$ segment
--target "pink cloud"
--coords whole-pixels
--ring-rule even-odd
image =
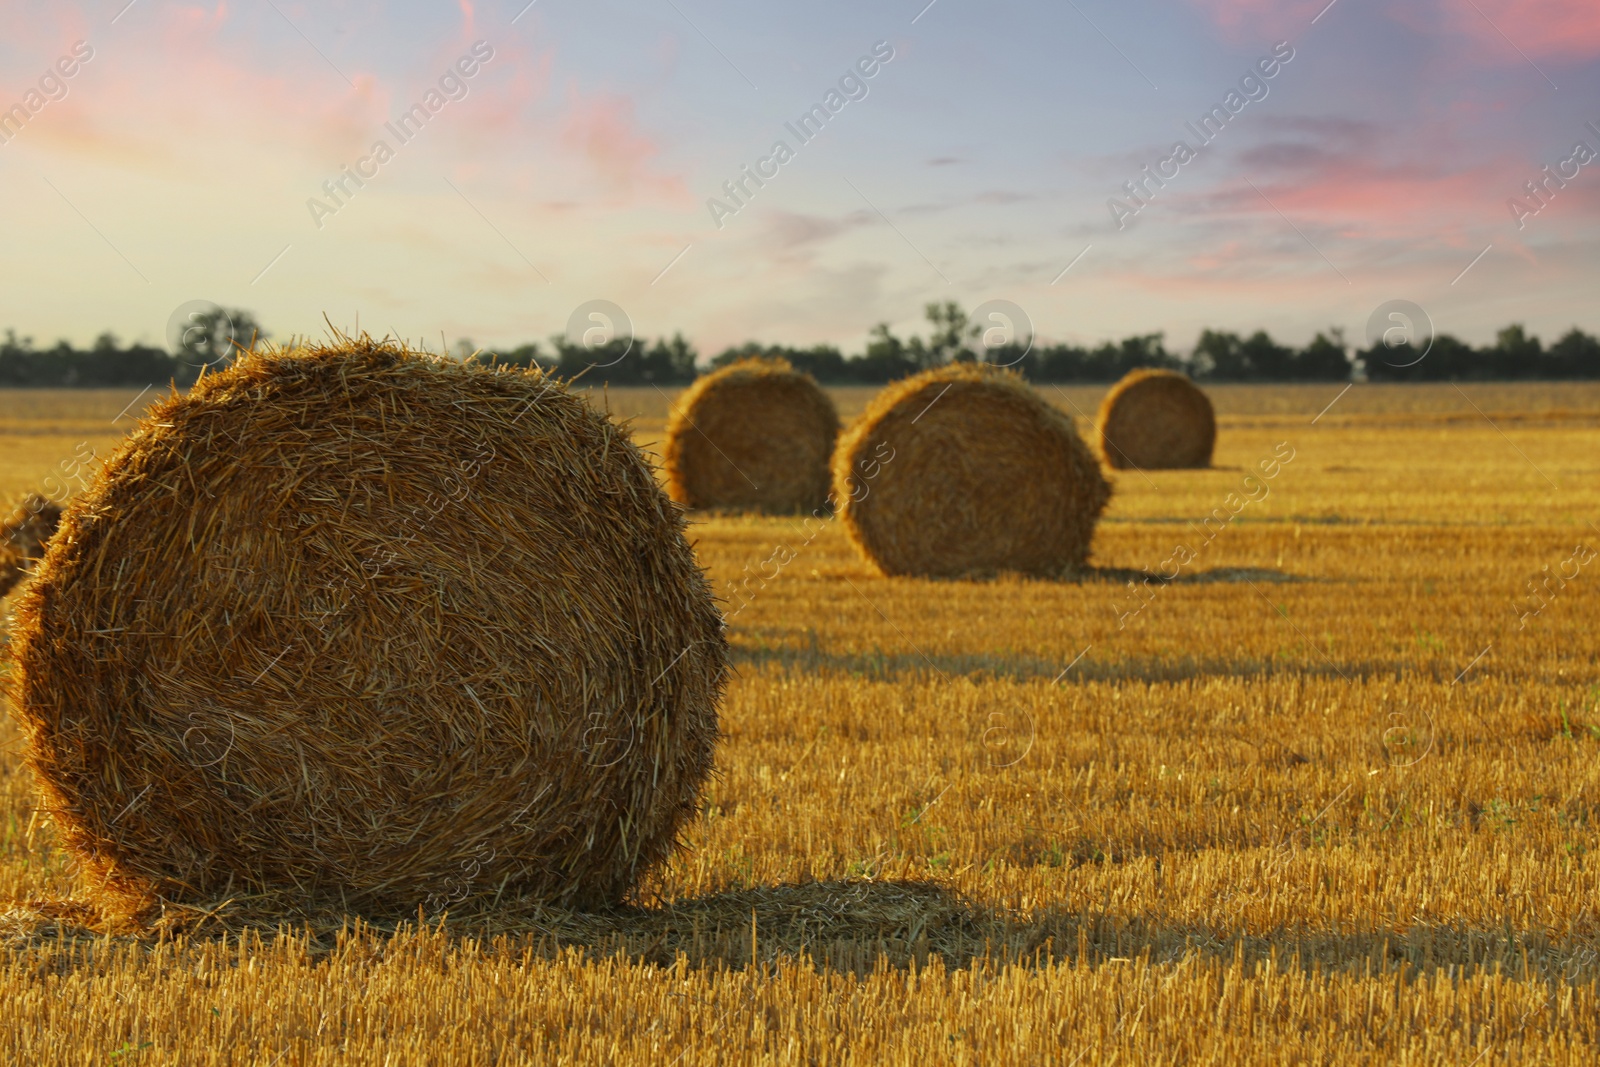
[[[539,52],[511,43],[496,42],[492,69],[487,72],[492,81],[493,91],[475,89],[468,121],[477,133],[488,136],[509,136],[526,135],[529,131],[530,115],[549,94],[553,54],[550,50]]]
[[[1470,37],[1493,53],[1519,62],[1518,48],[1532,58],[1584,59],[1600,55],[1600,5],[1593,0],[1435,0],[1431,3],[1395,4],[1382,14],[1422,33],[1435,34],[1442,24],[1457,33]],[[1311,21],[1332,5],[1322,0],[1189,0],[1232,39],[1260,39],[1267,36],[1301,37],[1309,29]]]
[[[1300,285],[1323,285],[1318,251],[1359,281],[1382,275],[1409,277],[1435,269],[1445,282],[1491,239],[1496,249],[1534,263],[1539,251],[1600,219],[1600,185],[1568,184],[1519,232],[1505,202],[1518,192],[1518,181],[1534,175],[1519,160],[1499,159],[1449,172],[1415,164],[1387,165],[1356,160],[1321,164],[1312,170],[1253,179],[1259,191],[1231,181],[1209,192],[1171,202],[1170,208],[1203,239],[1198,250],[1181,258],[1157,257],[1123,273],[1122,280],[1173,296],[1264,286],[1290,300]]]
[[[56,53],[76,40],[91,36],[91,22],[85,14],[70,6],[53,5],[42,12],[23,10],[23,5],[8,5],[0,8],[0,34],[7,50],[14,53],[33,52],[40,67],[54,60]]]
[[[1247,21],[1254,22],[1282,11],[1285,6],[1280,0],[1190,0],[1193,4],[1208,12],[1219,25],[1230,28],[1236,27]]]
[[[1328,5],[1328,0],[1213,0],[1188,0],[1191,4],[1211,17],[1230,39],[1249,39],[1258,41],[1266,37],[1300,36],[1313,19]]]
[[[1600,5],[1593,0],[1441,0],[1441,5],[1456,29],[1503,53],[1508,60],[1519,61],[1518,49],[1534,58],[1583,59],[1600,55]]]
[[[109,44],[104,39],[73,81],[68,97],[39,115],[23,133],[28,142],[40,148],[92,157],[97,163],[118,165],[153,173],[216,169],[241,151],[240,144],[287,144],[302,154],[331,162],[355,148],[365,149],[387,115],[390,96],[373,75],[345,66],[356,87],[354,92],[314,56],[295,65],[243,63],[220,35],[229,13],[225,3],[212,8],[193,6],[164,9],[159,20],[139,25]],[[172,62],[149,61],[164,56]]]
[[[1380,236],[1386,233],[1422,231],[1436,232],[1441,223],[1470,218],[1486,221],[1485,215],[1499,206],[1498,190],[1510,188],[1502,167],[1490,165],[1449,173],[1435,173],[1412,165],[1384,166],[1358,160],[1322,165],[1312,177],[1280,183],[1257,183],[1272,205],[1250,189],[1234,197],[1240,209],[1275,215],[1274,207],[1297,220],[1310,220],[1339,228],[1352,236]]]
[[[307,170],[330,175],[386,137],[384,123],[414,102],[472,43],[479,0],[457,0],[456,28],[427,46],[432,58],[408,64],[400,78],[372,69],[335,47],[328,50],[355,90],[316,52],[293,44],[269,59],[253,48],[249,38],[262,26],[289,37],[277,14],[219,0],[187,0],[118,24],[118,34],[93,36],[75,5],[49,9],[49,18],[27,22],[0,10],[0,50],[19,73],[42,72],[77,39],[88,36],[96,55],[69,84],[70,93],[34,118],[16,141],[16,151],[38,151],[155,177],[206,180],[248,168],[251,180],[269,183]],[[555,53],[512,35],[493,40],[494,57],[470,83],[470,93],[427,131],[434,150],[461,160],[494,160],[502,179],[543,201],[596,205],[596,189],[606,209],[643,203],[692,204],[682,177],[664,172],[662,143],[640,124],[632,97],[574,89],[552,100],[550,76]],[[38,75],[0,84],[0,102],[19,96]]]
[[[184,27],[214,30],[220,27],[227,21],[228,13],[227,3],[223,0],[211,11],[202,6],[178,6],[172,9],[172,19],[168,27]]]
[[[1385,131],[1382,125],[1354,120],[1301,118],[1275,121],[1267,127],[1276,137],[1242,152],[1238,160],[1242,173],[1250,177],[1280,211],[1346,237],[1380,240],[1402,234],[1409,240],[1450,245],[1511,221],[1506,198],[1520,195],[1524,183],[1539,176],[1541,165],[1560,162],[1561,154],[1553,150],[1547,158],[1519,154],[1507,146],[1480,146],[1493,154],[1472,157],[1460,150],[1418,150],[1415,144],[1407,145],[1400,159],[1384,147]],[[1196,198],[1198,211],[1272,212],[1272,208],[1248,186],[1227,182]],[[1589,218],[1593,208],[1585,191],[1593,184],[1587,174],[1579,187],[1562,193],[1577,216]],[[1452,140],[1443,127],[1423,127],[1422,143],[1449,146]]]
[[[650,161],[660,152],[657,143],[637,126],[631,99],[613,94],[599,95],[585,100],[573,89],[569,94],[569,106],[562,133],[563,144],[585,158],[592,169],[619,193],[631,193],[640,189],[658,192],[676,198],[688,195],[680,177],[662,177],[653,171]]]

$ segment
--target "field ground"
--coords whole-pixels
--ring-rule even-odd
[[[1120,474],[1084,580],[929,581],[876,578],[833,524],[713,516],[693,526],[700,554],[730,605],[735,664],[716,781],[684,851],[631,912],[610,916],[544,915],[515,927],[219,935],[217,925],[174,940],[96,938],[17,909],[0,969],[0,1061],[38,1064],[613,1063],[1595,1063],[1600,1045],[1600,779],[1599,568],[1582,566],[1600,542],[1600,387],[1568,385],[1356,386],[1321,417],[1340,386],[1216,387],[1221,429],[1216,470]],[[104,454],[132,420],[112,421],[131,394],[0,392],[0,500],[45,483],[84,444]],[[0,756],[0,900],[65,899],[73,890],[66,862],[31,816],[31,791],[8,723]],[[616,391],[606,400],[648,444],[660,436],[668,399],[650,390]],[[1230,523],[1196,529],[1264,458],[1294,454]],[[1181,543],[1198,554],[1173,583],[1130,594],[1130,572],[1158,568]],[[1103,389],[1046,390],[1068,410],[1091,416]],[[1531,611],[1527,583],[1564,568],[1569,580]],[[861,409],[869,390],[839,390],[845,413]]]

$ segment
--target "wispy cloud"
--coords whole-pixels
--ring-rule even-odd
[[[1518,50],[1535,59],[1586,59],[1600,55],[1600,6],[1590,0],[1419,0],[1362,12],[1335,9],[1324,18],[1387,18],[1429,35],[1444,33],[1472,38],[1485,47],[1474,54],[1478,60],[1495,55],[1505,62],[1522,62]],[[1309,31],[1312,20],[1329,7],[1325,0],[1189,0],[1190,4],[1208,15],[1227,37],[1241,41],[1258,41],[1269,35],[1298,37]],[[1457,60],[1467,60],[1469,56],[1455,51]]]
[[[617,193],[651,192],[686,204],[690,202],[686,184],[680,176],[658,173],[653,162],[660,152],[657,142],[638,126],[632,98],[614,93],[584,98],[574,89],[569,92],[565,119],[561,135],[562,143],[582,156],[598,177]]]

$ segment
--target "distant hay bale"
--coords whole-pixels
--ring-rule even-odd
[[[1186,375],[1166,370],[1141,369],[1130,372],[1112,388],[1101,404],[1097,418],[1097,433],[1102,457],[1107,465],[1116,469],[1175,469],[1208,468],[1211,464],[1216,434],[1215,416],[1210,400]]]
[[[29,494],[0,525],[0,596],[5,595],[25,574],[29,566],[42,557],[45,547],[57,529],[61,514],[60,507],[38,494]]]
[[[812,378],[780,359],[747,359],[700,378],[678,399],[668,423],[663,462],[671,498],[692,508],[739,509],[781,514],[815,510],[826,505],[829,486],[829,462],[840,427],[835,405]]]
[[[254,353],[154,407],[63,517],[63,529],[17,607],[11,699],[29,737],[29,759],[61,838],[83,863],[90,892],[113,914],[242,898],[259,913],[336,909],[383,917],[535,900],[584,907],[615,903],[670,851],[711,768],[728,651],[711,591],[684,538],[684,523],[625,431],[551,378],[430,358],[365,337],[327,347]]]
[[[847,534],[868,560],[886,575],[959,576],[1009,571],[1053,577],[1077,571],[1087,560],[1093,528],[1111,493],[1095,459],[1067,416],[1046,402],[1015,373],[971,364],[953,364],[909,378],[886,388],[841,438],[833,463],[834,491]]]

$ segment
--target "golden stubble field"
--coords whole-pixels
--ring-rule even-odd
[[[1594,1063],[1600,1043],[1600,838],[1600,673],[1595,662],[1600,501],[1600,386],[1378,386],[1357,385],[1313,423],[1340,386],[1213,388],[1222,432],[1214,471],[1123,473],[1095,543],[1096,572],[1080,581],[935,582],[874,577],[831,522],[713,517],[693,527],[700,554],[726,599],[737,674],[725,706],[719,773],[681,855],[631,912],[399,929],[244,931],[224,915],[182,936],[97,937],[28,907],[10,912],[0,973],[0,1061],[44,1064],[601,1063],[1369,1063]],[[130,425],[129,392],[0,392],[0,497],[71,477],[74,456],[109,449]],[[0,900],[64,900],[74,891],[69,868],[33,812],[10,721],[0,762]],[[597,398],[657,441],[669,398],[646,389]],[[1044,390],[1069,412],[1091,415],[1103,389]],[[1191,553],[1172,583],[1143,585],[1138,573]],[[837,391],[846,416],[864,406],[868,390]]]

